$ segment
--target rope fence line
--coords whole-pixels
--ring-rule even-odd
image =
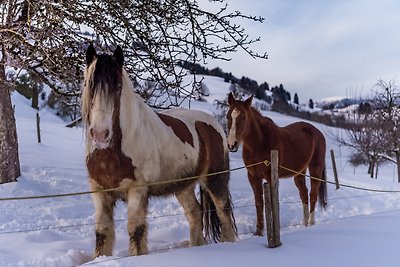
[[[84,195],[98,193],[103,193],[110,192],[132,188],[137,188],[146,186],[150,186],[159,185],[177,182],[180,182],[197,179],[201,177],[205,177],[214,176],[220,174],[228,173],[236,171],[241,169],[254,167],[263,164],[268,166],[272,163],[268,160],[264,160],[259,162],[230,169],[201,175],[186,177],[184,178],[165,181],[151,183],[132,186],[126,187],[120,187],[105,189],[86,191],[67,193],[54,194],[42,195],[30,196],[12,197],[0,198],[0,201],[24,200],[41,199],[63,197]],[[340,186],[354,189],[372,192],[387,193],[400,193],[400,190],[385,190],[368,188],[357,186],[347,184],[339,183]],[[324,180],[286,167],[281,165],[277,166],[294,174],[304,176],[316,180],[330,184],[336,185],[336,183],[328,180]]]
[[[0,235],[6,234],[17,233],[25,233],[46,230],[53,230],[78,227],[91,226],[101,224],[111,224],[111,222],[107,222],[104,221],[100,222],[91,222],[79,224],[75,224],[59,226],[50,226],[32,229],[16,230],[4,231],[0,231]],[[131,219],[126,218],[120,219],[114,219],[114,222],[118,222],[133,221],[145,219],[155,219],[166,218],[171,217],[186,216],[187,213],[183,212],[179,213],[169,214],[160,215],[146,216],[142,217],[138,217]],[[234,207],[234,209],[252,207],[255,205],[253,204],[246,204],[248,205],[243,205]],[[199,211],[202,213],[217,211],[216,209],[208,209],[210,210]]]
[[[0,201],[15,200],[38,199],[43,198],[64,197],[69,196],[73,196],[97,193],[108,192],[124,189],[124,188],[119,187],[115,188],[109,189],[90,191],[87,191],[71,193],[60,194],[44,195],[30,196],[26,197],[18,197],[0,198]],[[10,231],[6,231],[0,232],[0,235],[4,234],[30,232],[34,231],[49,230],[71,228],[76,227],[89,226],[103,223],[105,222],[78,224],[59,226],[51,226],[33,229]],[[207,174],[203,176],[211,176],[235,171],[246,168],[250,168],[259,165],[264,164],[269,167],[270,163],[267,159],[256,163],[226,170]],[[382,193],[399,193],[400,191],[396,190],[380,190],[376,189],[364,188],[356,186],[344,184],[339,184],[340,186],[367,191]],[[336,184],[333,182],[314,177],[285,167],[279,164],[279,167],[295,174],[300,175],[331,184]],[[134,187],[138,187],[176,182],[188,180],[195,179],[199,178],[201,176],[193,176],[171,181],[166,181],[142,185],[132,186]],[[178,213],[176,214],[170,214],[154,216],[146,216],[146,218],[151,219],[179,216],[185,215],[185,213]],[[351,196],[339,198],[332,198],[329,200],[343,199],[347,198],[370,197],[377,196],[381,194],[377,194],[375,195],[367,195]],[[280,203],[285,204],[297,204],[302,202],[296,201],[280,201]],[[248,204],[246,205],[236,206],[234,209],[254,206],[254,204]],[[116,219],[115,222],[129,221],[129,219]],[[142,219],[144,218],[136,218],[130,220]]]
[[[40,199],[51,198],[61,197],[74,196],[90,194],[111,192],[121,190],[126,190],[132,188],[137,188],[141,187],[159,185],[177,182],[181,182],[186,181],[193,180],[197,179],[201,177],[207,177],[236,171],[242,169],[246,168],[250,168],[259,165],[264,164],[268,166],[267,160],[259,162],[230,169],[201,175],[193,176],[177,179],[150,183],[132,186],[124,187],[118,187],[114,188],[86,191],[67,193],[56,194],[42,195],[30,196],[14,197],[0,198],[0,201],[24,200]]]
[[[340,186],[354,189],[372,192],[389,193],[400,193],[400,190],[385,190],[368,188],[357,186],[347,184],[339,183]],[[310,178],[311,179],[327,183],[327,184],[331,184],[336,185],[336,183],[331,181],[322,179],[294,170],[281,165],[278,165],[279,168],[286,170],[293,173],[294,174],[299,175]],[[266,163],[270,164],[271,162],[267,160],[265,160]]]
[[[86,223],[55,226],[50,226],[31,229],[15,230],[4,231],[0,231],[0,235],[16,233],[26,233],[38,231],[49,230],[58,230],[62,229],[80,227],[91,226],[99,224],[106,224],[107,222],[90,222]],[[140,217],[133,219],[126,219],[128,218],[120,219],[114,219],[114,222],[118,222],[117,223],[129,221],[142,219],[146,218],[147,219],[157,219],[164,218],[181,216],[185,216],[187,214],[184,212],[181,213],[167,214],[142,217]],[[382,196],[382,194],[375,194],[373,195],[361,195],[351,196],[336,198],[329,198],[329,201],[355,198],[374,197],[378,196]],[[254,204],[234,205],[234,210],[244,208],[253,207],[258,206]],[[281,204],[302,204],[302,201],[287,201],[282,200],[278,202]],[[203,211],[201,212],[208,212],[215,211],[215,209]],[[282,228],[288,227],[295,226],[297,225],[289,225]],[[297,224],[302,226],[302,223]],[[252,200],[254,201],[254,197]]]

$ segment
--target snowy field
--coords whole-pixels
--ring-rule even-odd
[[[116,228],[116,244],[113,257],[90,258],[94,250],[94,210],[90,195],[85,195],[43,199],[0,201],[0,266],[192,266],[318,266],[400,266],[400,260],[397,256],[400,246],[400,193],[376,193],[341,187],[338,191],[333,185],[328,185],[328,209],[323,212],[318,209],[316,215],[317,225],[306,228],[301,226],[302,210],[297,191],[292,179],[280,180],[281,241],[283,246],[273,249],[266,248],[266,237],[252,237],[255,226],[255,211],[252,193],[245,170],[231,172],[231,192],[235,207],[234,211],[239,234],[238,241],[234,243],[212,244],[201,247],[188,247],[189,228],[180,206],[175,198],[151,198],[148,218],[149,226],[149,255],[128,258],[127,247],[129,239],[126,228],[126,206],[120,202],[115,210]],[[22,173],[18,182],[0,185],[0,198],[81,192],[89,190],[84,159],[84,140],[82,128],[64,128],[65,123],[46,110],[41,111],[42,144],[36,144],[35,112],[29,106],[28,100],[14,93],[12,101],[15,105]],[[328,150],[335,149],[340,183],[376,189],[400,190],[393,165],[380,166],[379,179],[370,179],[366,173],[366,167],[354,169],[347,162],[349,151],[343,147],[339,148],[326,134]],[[216,108],[210,104],[213,99],[221,99],[225,97],[229,85],[218,78],[207,77],[205,82],[211,93],[208,102],[192,103],[192,107],[214,113]],[[283,126],[299,119],[272,112],[263,112],[279,125]],[[231,153],[231,168],[243,166],[240,149],[237,153]],[[328,180],[334,181],[329,153],[326,157]],[[318,128],[327,133],[326,125],[314,124]]]

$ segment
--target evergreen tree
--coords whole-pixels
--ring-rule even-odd
[[[310,109],[314,109],[314,104],[312,99],[310,99],[309,102],[309,107]]]
[[[294,103],[298,105],[299,105],[299,100],[298,95],[299,94],[295,93],[294,98]]]

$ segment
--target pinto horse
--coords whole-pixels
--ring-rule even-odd
[[[121,199],[127,203],[128,215],[129,255],[138,255],[148,253],[146,219],[149,197],[175,195],[182,206],[190,226],[190,244],[196,246],[205,244],[204,235],[217,241],[234,241],[237,232],[233,215],[231,198],[228,186],[229,174],[225,173],[207,177],[207,174],[229,169],[229,154],[223,129],[214,117],[200,111],[177,109],[156,113],[136,94],[127,73],[124,69],[124,56],[121,48],[117,47],[112,55],[103,54],[98,55],[91,44],[86,51],[86,66],[84,76],[84,86],[82,96],[82,116],[85,127],[86,143],[86,161],[91,189],[96,192],[92,196],[95,209],[96,234],[95,257],[102,255],[112,255],[115,238],[113,211],[116,201]],[[199,203],[195,195],[196,182],[200,182],[202,204]],[[183,179],[183,177],[197,177],[197,179]]]
[[[306,226],[315,224],[315,207],[317,200],[318,195],[321,207],[325,208],[327,203],[327,194],[326,183],[321,184],[321,180],[311,179],[310,204],[310,210],[309,207],[308,190],[306,184],[304,175],[308,167],[311,176],[324,180],[326,180],[325,171],[325,165],[326,143],[323,134],[316,128],[310,124],[305,122],[298,122],[282,127],[278,127],[270,118],[262,116],[255,108],[251,106],[253,95],[244,101],[236,100],[231,92],[228,97],[229,110],[227,114],[228,124],[228,149],[233,152],[238,151],[238,147],[242,142],[243,146],[242,156],[245,164],[248,165],[266,160],[270,160],[270,150],[277,150],[279,155],[279,164],[289,169],[294,170],[297,174],[279,167],[279,178],[294,177],[295,185],[297,186],[303,206],[303,224]],[[257,217],[257,223],[254,235],[262,235],[264,227],[264,218],[263,214],[264,210],[263,201],[262,180],[266,179],[269,183],[271,179],[270,175],[271,171],[271,167],[263,164],[247,168],[248,178],[255,197],[255,201]]]

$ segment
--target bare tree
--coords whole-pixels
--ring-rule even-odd
[[[353,148],[355,152],[350,160],[355,164],[364,163],[368,163],[368,172],[372,179],[380,162],[388,161],[397,165],[398,175],[398,180],[400,183],[400,153],[399,149],[400,127],[400,110],[398,107],[400,103],[400,96],[398,87],[392,81],[386,82],[380,79],[376,85],[376,91],[374,97],[370,100],[373,110],[371,113],[361,114],[354,114],[354,118],[347,122],[345,131],[347,139],[338,134],[330,134],[341,144]]]
[[[10,91],[13,85],[13,80],[6,77],[6,67],[10,66],[28,70],[38,76],[56,92],[65,96],[78,96],[84,60],[82,53],[88,42],[96,43],[98,49],[107,50],[117,44],[123,47],[127,58],[126,67],[132,78],[140,80],[148,79],[158,84],[157,88],[163,89],[167,97],[161,98],[154,106],[172,105],[179,106],[185,98],[192,99],[199,88],[198,81],[194,80],[191,86],[184,86],[181,79],[186,73],[181,69],[176,67],[178,61],[185,60],[195,63],[209,59],[230,60],[229,55],[241,48],[254,58],[267,58],[267,54],[259,54],[249,49],[252,44],[260,38],[251,39],[237,22],[241,19],[263,22],[263,18],[245,15],[238,11],[229,11],[224,1],[216,0],[207,1],[218,9],[212,13],[208,7],[201,7],[196,0],[168,0],[82,1],[73,0],[63,1],[2,0],[0,4],[0,36],[1,40],[0,81],[1,96],[0,101],[1,114],[0,129],[0,160],[7,158],[13,161],[9,166],[16,166],[14,171],[0,169],[0,182],[13,181],[19,174],[18,151],[16,134],[14,140],[4,138],[8,129],[15,133],[15,121],[11,106]]]
[[[375,97],[373,103],[377,113],[379,113],[380,118],[385,125],[387,125],[386,129],[387,131],[388,145],[386,153],[388,159],[395,163],[397,166],[398,181],[400,184],[400,140],[399,142],[400,134],[400,88],[396,86],[393,80],[391,80],[388,82],[382,80],[378,80],[376,87]]]

